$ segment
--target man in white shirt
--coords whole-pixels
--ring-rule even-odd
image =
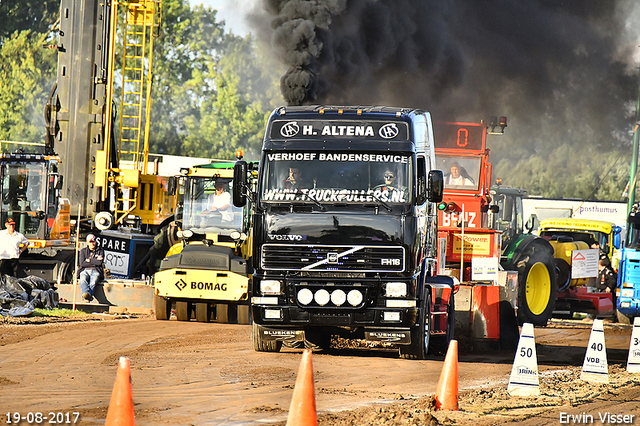
[[[229,221],[233,220],[233,213],[231,209],[231,194],[225,190],[225,185],[224,181],[216,181],[215,186],[215,193],[209,197],[209,208],[207,212],[219,212],[222,216],[222,221]]]
[[[29,242],[25,236],[15,230],[16,224],[12,217],[8,217],[5,223],[6,229],[0,231],[0,273],[17,277],[18,272],[19,258],[22,253],[26,250]]]
[[[450,172],[449,176],[445,178],[445,184],[450,185],[474,185],[473,181],[468,177],[463,175],[459,163],[453,162],[450,168]]]

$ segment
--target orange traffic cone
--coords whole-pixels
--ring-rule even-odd
[[[125,357],[120,357],[118,367],[116,380],[114,385],[106,419],[105,426],[134,426],[135,424],[132,394],[130,364],[129,359]]]
[[[451,340],[448,348],[443,367],[437,386],[435,395],[436,409],[449,410],[458,411],[458,344],[457,340]]]
[[[313,371],[311,355],[311,350],[304,350],[297,377],[291,402],[286,426],[317,426],[317,418],[313,377]]]

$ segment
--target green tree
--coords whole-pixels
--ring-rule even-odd
[[[53,23],[57,21],[60,13],[60,0],[2,0],[0,3],[0,31],[0,45],[4,43],[4,40],[13,36],[15,32],[30,31],[33,33],[47,33]]]
[[[48,33],[38,33],[27,30],[16,32],[10,37],[2,39],[2,44],[0,48],[0,98],[0,139],[14,141],[43,142],[45,134],[44,109],[49,93],[55,80],[57,55],[55,50],[43,48],[43,43],[46,39]]]
[[[158,43],[158,50],[155,55],[155,95],[153,99],[150,138],[151,151],[179,155],[232,159],[237,149],[243,149],[248,159],[257,159],[267,114],[274,105],[273,99],[279,98],[277,74],[268,72],[271,68],[265,67],[251,37],[241,38],[225,31],[223,25],[216,21],[216,10],[199,6],[191,10],[179,0],[165,2],[162,36]]]
[[[501,178],[504,184],[515,187],[525,188],[530,195],[538,195],[551,198],[577,198],[593,200],[602,200],[625,201],[621,195],[628,180],[629,172],[628,156],[623,155],[619,150],[615,149],[608,152],[600,152],[595,147],[585,146],[580,149],[575,149],[567,145],[562,145],[547,152],[539,153],[516,157],[512,153],[509,159],[504,158],[494,164],[493,174],[495,178]]]

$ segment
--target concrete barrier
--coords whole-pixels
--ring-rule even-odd
[[[110,313],[126,313],[149,314],[154,313],[154,288],[147,281],[137,280],[115,279],[109,279],[101,282],[96,286],[93,303],[88,303],[82,299],[81,289],[79,284],[75,288],[76,298],[76,305],[77,309],[86,310],[78,305],[86,306],[90,311],[107,311]],[[74,284],[60,284],[56,285],[61,301],[60,306],[67,307],[73,303]]]

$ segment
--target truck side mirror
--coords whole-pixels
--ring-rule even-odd
[[[416,190],[417,196],[417,205],[423,205],[427,200],[427,186],[426,165],[426,161],[424,157],[417,157],[417,186]]]
[[[62,189],[63,185],[63,176],[61,175],[56,175],[54,184],[55,182],[54,188],[58,190]]]
[[[233,202],[234,206],[239,207],[245,206],[247,199],[246,201],[247,173],[247,165],[246,161],[241,160],[236,162],[234,166],[233,187]]]
[[[431,202],[438,203],[442,201],[443,197],[444,181],[443,172],[440,170],[429,170],[428,187],[428,198]]]
[[[173,176],[169,178],[167,188],[168,195],[173,196],[176,194],[177,184],[177,177]]]
[[[621,246],[621,234],[622,228],[616,225],[613,229],[613,234],[612,243],[614,247],[615,248],[619,250]]]

